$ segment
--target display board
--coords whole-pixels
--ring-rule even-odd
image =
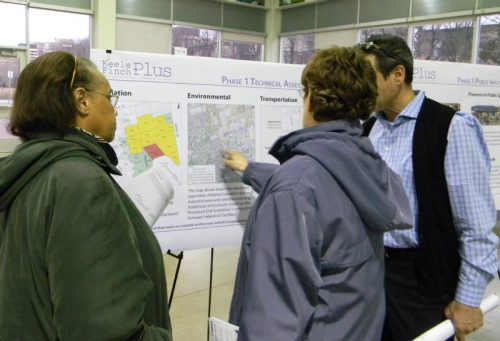
[[[170,171],[175,192],[173,200],[153,228],[164,251],[193,249],[240,243],[243,229],[255,195],[249,187],[242,184],[240,175],[223,167],[223,155],[225,150],[238,150],[252,160],[274,162],[267,152],[277,137],[302,127],[302,99],[299,94],[301,66],[182,56],[93,50],[90,57],[110,82],[115,94],[119,95],[116,137],[113,144],[119,159],[119,167],[123,174],[124,181],[146,171],[155,163],[166,165]]]
[[[115,94],[119,95],[116,139],[113,144],[120,160],[119,167],[125,179],[135,177],[157,163],[168,166],[175,191],[173,200],[153,228],[164,251],[193,249],[240,243],[243,230],[255,193],[241,182],[241,176],[224,168],[222,161],[224,151],[234,149],[242,152],[251,160],[275,162],[268,154],[269,148],[278,137],[302,127],[302,104],[300,79],[303,66],[209,58],[114,51],[91,50],[91,58],[110,82]],[[496,205],[500,208],[500,67],[469,64],[415,61],[414,89],[424,90],[429,97],[451,105],[462,111],[471,112],[482,122],[492,158],[492,184]]]

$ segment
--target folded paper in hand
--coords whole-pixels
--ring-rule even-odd
[[[209,317],[209,328],[210,332],[209,337],[209,341],[237,341],[238,335],[238,327],[232,324],[216,318],[214,317]]]
[[[132,179],[122,185],[122,187],[135,204],[144,217],[151,228],[173,198],[174,192],[171,180],[171,173],[167,166],[159,164],[156,165]]]

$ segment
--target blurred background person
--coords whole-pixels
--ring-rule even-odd
[[[150,228],[131,200],[112,178],[110,174],[119,174],[116,155],[108,143],[114,139],[116,124],[115,106],[118,97],[114,95],[109,83],[91,62],[64,52],[52,52],[44,55],[29,63],[20,75],[15,94],[10,120],[10,132],[21,138],[22,142],[11,155],[0,160],[0,340],[172,340],[168,309],[165,272],[160,247]]]

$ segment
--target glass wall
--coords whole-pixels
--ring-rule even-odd
[[[399,36],[406,40],[413,51],[415,58],[440,61],[491,64],[500,65],[500,0],[464,1],[447,0],[441,1],[390,0],[309,0],[297,5],[290,1],[281,1],[280,11],[281,17],[280,62],[304,63],[303,50],[295,48],[297,44],[294,39],[299,39],[306,34],[313,33],[315,44],[307,46],[309,51],[334,45],[348,46],[367,39],[372,34],[391,34]],[[349,31],[353,33],[354,41],[350,42],[338,37],[350,37]]]
[[[265,2],[265,0],[235,0],[235,2],[237,2],[251,4],[257,5],[264,6]]]
[[[219,56],[219,52],[220,32],[215,30],[173,25],[172,33],[173,35],[173,54],[180,54],[194,56],[217,57]]]
[[[454,62],[461,62],[470,63],[472,55],[473,21],[458,21],[456,22],[451,22],[427,25],[417,26],[413,27],[413,50],[414,58],[418,59]]]
[[[302,35],[285,36],[281,38],[280,43],[281,49],[280,58],[282,63],[293,64],[306,64],[309,59],[313,56],[314,52],[314,34],[300,34]]]
[[[408,41],[412,48],[415,59],[470,63],[474,61],[473,55],[473,51],[478,51],[474,62],[482,64],[500,65],[500,14],[478,16],[476,19],[441,22],[434,22],[424,25],[409,25],[412,37],[407,38],[408,27],[386,27],[368,28],[359,30],[359,42],[363,41],[373,34],[385,34],[387,33],[397,35]],[[474,50],[474,40],[475,30],[478,30],[477,48]],[[473,24],[477,21],[477,25]]]
[[[398,36],[405,40],[407,40],[408,34],[408,27],[389,27],[383,28],[369,28],[360,30],[359,37],[359,41],[362,42],[369,38],[370,36],[375,35],[381,35],[388,34]]]
[[[22,5],[7,3],[0,3],[0,33],[0,46],[25,47],[26,45],[26,6]]]
[[[0,50],[0,105],[11,105],[21,66],[21,62],[17,51],[23,51],[26,47],[26,6],[17,4],[7,3],[0,3],[0,31],[6,34],[0,34],[0,46],[4,46]]]
[[[29,56],[31,60],[43,54],[54,51],[66,51],[80,57],[89,58],[90,54],[90,16],[85,14],[81,14],[48,10],[43,9],[29,8],[29,35],[30,39],[29,50]]]
[[[173,39],[172,53],[175,54],[195,56],[216,57],[245,60],[258,61],[262,61],[264,57],[263,52],[263,44],[252,42],[237,41],[228,39],[221,39],[222,31],[201,28],[173,25],[172,31]]]
[[[17,80],[19,76],[20,70],[20,58],[17,57],[15,53],[13,53],[9,56],[8,51],[2,50],[2,54],[0,57],[0,105],[8,105],[12,104],[12,100],[14,95],[14,91],[17,84]]]
[[[245,42],[241,42],[228,40],[222,40],[221,55],[222,58],[235,59],[242,60],[259,61],[263,61],[264,57],[263,44]]]
[[[491,64],[500,65],[500,14],[496,14],[498,15],[483,16],[479,18],[479,41],[478,48],[477,63],[484,64]]]
[[[61,7],[61,10],[54,10],[59,8],[53,0],[40,0],[41,6],[50,4],[52,9],[36,8],[34,4],[4,2],[0,1],[0,32],[5,33],[0,35],[0,106],[11,105],[19,74],[23,66],[29,61],[45,53],[58,50],[64,50],[81,57],[89,57],[90,51],[90,14],[78,13],[72,13],[71,10],[84,12],[88,10],[90,2],[86,0],[72,0],[63,2],[71,8]]]

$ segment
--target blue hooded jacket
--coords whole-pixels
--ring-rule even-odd
[[[279,139],[269,152],[280,161],[280,166],[252,162],[244,175],[244,181],[260,193],[250,213],[243,239],[229,321],[240,326],[239,340],[343,340],[370,341],[380,339],[385,312],[383,257],[383,232],[393,229],[411,228],[412,218],[411,210],[399,178],[385,163],[375,151],[367,138],[361,136],[362,130],[359,122],[331,121],[314,127],[300,130]]]

